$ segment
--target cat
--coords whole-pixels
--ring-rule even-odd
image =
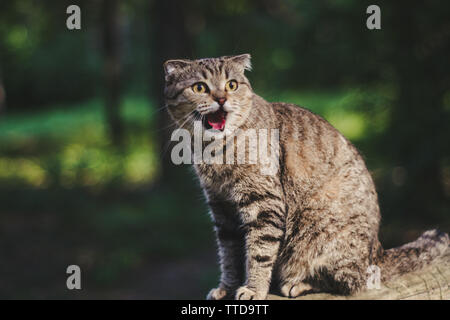
[[[262,175],[258,164],[217,164],[195,163],[194,167],[210,209],[219,249],[221,276],[219,286],[209,292],[207,299],[236,299],[240,300],[265,299],[272,288],[278,289],[285,297],[295,297],[311,291],[322,291],[345,295],[353,294],[365,288],[368,268],[373,265],[379,266],[382,282],[400,274],[420,268],[442,254],[449,246],[449,236],[436,230],[426,231],[418,240],[398,248],[383,250],[378,238],[380,212],[374,183],[362,157],[352,144],[323,118],[299,106],[285,103],[270,103],[254,93],[244,71],[252,69],[250,54],[193,60],[169,60],[164,63],[166,107],[175,124],[193,134],[194,120],[201,121],[204,130],[227,135],[252,129],[279,129],[279,156],[271,159],[275,161],[278,169],[274,175]],[[224,150],[229,146],[225,143],[220,147]]]

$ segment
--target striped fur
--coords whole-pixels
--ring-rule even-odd
[[[280,156],[276,164],[279,169],[276,175],[261,175],[258,164],[198,164],[194,166],[209,204],[216,232],[222,273],[219,286],[208,294],[208,299],[264,299],[271,286],[279,288],[284,295],[294,297],[311,290],[328,291],[343,294],[351,294],[366,287],[367,267],[373,264],[380,265],[382,280],[421,267],[441,254],[449,244],[448,235],[434,231],[427,232],[417,241],[399,248],[384,251],[378,240],[380,214],[375,186],[362,158],[354,146],[325,120],[305,109],[291,104],[267,102],[254,93],[244,71],[251,68],[249,55],[193,60],[171,60],[165,63],[166,79],[165,95],[168,111],[177,125],[192,131],[192,121],[186,118],[193,114],[199,119],[218,109],[216,97],[227,98],[227,117],[225,129],[232,133],[238,129],[278,129],[280,133]],[[190,86],[199,81],[206,83],[211,90],[208,94],[199,95],[194,93]],[[223,85],[230,79],[236,80],[240,87],[235,92],[226,92]]]

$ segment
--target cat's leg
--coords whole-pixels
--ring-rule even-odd
[[[315,292],[319,290],[310,284],[303,282],[287,281],[289,282],[286,282],[282,285],[280,290],[282,295],[286,297],[294,298],[306,293]]]
[[[276,188],[264,193],[260,191],[255,191],[244,196],[239,203],[239,208],[244,225],[246,245],[246,271],[247,275],[245,285],[237,290],[236,295],[236,299],[241,300],[258,300],[266,298],[270,285],[273,267],[277,259],[278,252],[280,245],[284,238],[285,226],[284,204]]]
[[[330,241],[322,252],[321,258],[315,261],[316,278],[321,279],[322,287],[327,291],[344,295],[351,295],[365,288],[367,277],[367,270],[370,264],[371,248],[373,243],[372,239],[376,239],[376,233],[371,229],[369,224],[360,223],[360,225],[348,227],[349,223],[345,226],[339,226],[339,221],[335,225],[340,231],[332,233],[333,241]],[[359,216],[360,221],[364,222],[364,217]],[[367,224],[367,227],[362,227]]]
[[[353,294],[361,290],[366,286],[367,274],[367,269],[369,265],[369,257],[371,244],[366,235],[371,231],[367,230],[367,232],[355,235],[346,235],[344,231],[334,235],[333,245],[330,246],[325,250],[320,258],[312,261],[312,264],[315,264],[315,272],[313,285],[319,286],[322,291],[332,292],[336,294],[349,295]]]
[[[356,293],[361,290],[365,288],[367,279],[366,274],[367,268],[364,268],[363,265],[369,265],[363,263],[360,261],[345,261],[338,263],[329,272],[333,279],[332,284],[331,291],[339,294],[346,295],[350,295]]]
[[[242,234],[237,233],[233,230],[229,230],[225,227],[216,227],[216,234],[219,252],[221,275],[220,282],[218,288],[212,289],[208,295],[207,299],[212,300],[217,300],[229,298],[234,298],[234,293],[238,287],[242,284],[244,276],[244,257],[243,246],[244,240]]]
[[[318,259],[309,261],[312,266],[316,263],[314,275],[305,277],[301,271],[301,263],[292,261],[289,269],[291,273],[285,273],[280,281],[280,290],[282,295],[287,297],[294,298],[306,293],[319,292],[332,292],[337,294],[348,295],[353,294],[364,288],[366,281],[366,272],[368,264],[363,262],[364,258],[358,259],[356,255],[350,259],[343,255],[340,260],[333,259],[327,260]],[[299,267],[298,272],[294,266]]]
[[[320,291],[318,286],[310,282],[309,275],[310,265],[308,262],[309,251],[310,247],[308,248],[303,241],[299,241],[295,236],[291,236],[290,241],[284,246],[282,252],[281,250],[276,275],[277,285],[282,295],[287,297],[294,298],[306,293],[316,292]],[[303,238],[301,232],[297,231],[297,235]],[[290,230],[287,234],[292,234]]]
[[[215,230],[219,253],[221,274],[220,283],[218,287],[211,290],[206,299],[213,300],[230,299],[234,298],[235,290],[241,285],[244,280],[244,276],[245,272],[244,267],[245,260],[244,245],[244,236],[242,231],[239,227],[237,220],[232,218],[237,214],[230,208],[229,204],[223,201],[210,201],[209,203],[212,211],[212,215],[215,226]]]

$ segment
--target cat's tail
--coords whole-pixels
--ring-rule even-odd
[[[412,271],[418,270],[431,263],[432,261],[441,256],[448,250],[450,242],[449,235],[435,229],[424,232],[417,240],[401,246],[380,252],[376,264],[380,268],[381,276],[381,280],[385,281],[396,276]]]

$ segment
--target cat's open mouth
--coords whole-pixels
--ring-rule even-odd
[[[221,107],[215,112],[207,114],[204,119],[203,123],[206,129],[211,129],[211,128],[216,130],[223,131],[226,122],[227,112]]]

